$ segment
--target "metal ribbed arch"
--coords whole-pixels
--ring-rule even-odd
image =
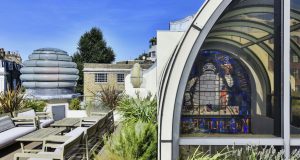
[[[243,45],[237,42],[230,39],[219,37],[214,37],[212,38],[208,38],[207,37],[206,42],[221,42],[230,44],[245,50],[246,49],[248,48],[243,48]],[[262,43],[258,43],[260,44],[256,44],[260,47],[270,56],[273,58],[274,56],[272,49],[267,46],[268,45],[263,44],[263,46],[268,47],[266,48],[261,47]],[[250,53],[254,54],[253,52]]]
[[[292,52],[293,50],[295,54],[299,57],[300,57],[300,48],[299,47],[294,40],[291,39],[291,46]]]
[[[245,8],[239,8],[232,10],[228,12],[220,19],[221,21],[227,19],[229,19],[236,16],[248,14],[255,13],[274,13],[274,7],[271,5],[266,5],[262,6],[253,6]],[[292,18],[297,20],[300,21],[300,12],[296,10],[292,9],[291,12],[291,16]]]
[[[274,9],[273,6],[251,6],[253,7],[242,8],[236,9],[226,13],[220,20],[222,21],[223,20],[231,18],[236,16],[243,15],[251,13],[274,13]]]
[[[261,40],[256,39],[256,41],[253,41],[244,37],[234,34],[230,35],[227,36],[235,36],[247,39],[247,40],[251,41],[252,45],[256,44],[257,45],[259,46],[264,50],[273,58],[274,58],[274,54],[273,49],[272,49],[267,45],[263,42],[259,41]],[[291,47],[292,51],[294,51],[299,58],[300,56],[300,48],[294,40],[291,40]],[[224,33],[224,34],[221,32],[217,32],[219,33],[215,35],[228,35]],[[247,34],[246,34],[242,32],[239,33],[244,34],[250,36],[252,36]],[[241,48],[246,48],[248,47],[243,47],[245,46],[241,44],[242,47]],[[211,37],[215,38],[215,36],[209,36],[207,37]],[[269,39],[271,39],[273,37],[271,36]],[[227,38],[222,38],[225,39]],[[267,40],[268,40],[268,39],[264,39]],[[211,32],[210,34],[212,34]],[[229,38],[228,40],[230,40]],[[235,40],[234,42],[236,42]],[[249,46],[251,46],[250,44]]]
[[[270,26],[263,23],[247,20],[225,20],[227,21],[222,21],[215,25],[212,30],[215,30],[230,27],[247,27],[254,28],[270,33],[268,34],[273,34],[273,28]]]
[[[219,37],[215,37],[213,38],[208,38],[204,41],[207,42],[220,42],[230,44],[239,48],[242,48],[242,45],[239,43],[235,41],[228,39]]]
[[[291,16],[292,18],[297,20],[300,21],[300,12],[296,10],[292,9],[291,12]]]
[[[243,38],[248,40],[256,44],[266,51],[270,57],[271,56],[273,59],[274,55],[273,50],[268,46],[266,44],[257,42],[258,40],[254,36],[247,34],[246,33],[232,30],[218,30],[220,31],[215,31],[209,34],[208,37],[225,36],[234,36]],[[227,39],[226,37],[225,39]]]
[[[294,31],[298,30],[299,28],[300,30],[300,23],[292,26],[291,27],[291,32]]]

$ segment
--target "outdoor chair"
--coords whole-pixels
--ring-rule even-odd
[[[92,153],[97,149],[101,142],[98,141],[98,135],[97,135],[99,120],[97,122],[86,129],[85,136],[85,142],[84,149],[85,147],[86,156],[87,160],[91,157],[91,153]]]
[[[86,159],[90,159],[89,158],[95,149],[99,146],[98,143],[98,132],[97,134],[98,129],[98,125],[100,121],[99,118],[95,117],[85,117],[87,118],[82,118],[80,122],[80,127],[78,127],[72,130],[68,133],[66,135],[72,136],[75,131],[75,133],[80,132],[84,132],[84,142],[80,147],[80,148],[85,154]]]
[[[36,130],[37,129],[36,122],[35,118],[23,117],[12,118],[8,116],[5,116],[0,118],[0,149],[1,149],[10,145],[16,142],[16,139],[21,137]]]
[[[63,136],[50,136],[43,141],[43,147],[41,152],[35,153],[16,153],[14,156],[14,160],[20,160],[24,158],[31,160],[49,160],[56,159],[61,160],[78,159],[77,156],[79,156],[83,157],[83,153],[82,156],[79,151],[80,151],[80,147],[84,141],[84,132],[77,131],[79,132],[72,132],[72,134],[67,134]]]
[[[106,120],[107,125],[109,126],[108,129],[109,134],[113,133],[115,128],[114,123],[114,119],[113,110],[112,110],[108,112]]]
[[[38,123],[38,127],[40,128],[44,128],[50,126],[54,121],[52,112],[36,112],[32,109],[29,110],[24,112],[19,112],[17,115],[17,117],[36,117]]]

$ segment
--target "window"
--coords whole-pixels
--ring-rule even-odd
[[[236,59],[225,53],[217,51],[204,51],[195,62],[188,80],[184,97],[184,101],[182,110],[181,125],[181,133],[184,134],[202,135],[204,133],[216,133],[218,134],[223,133],[227,134],[250,133],[251,111],[251,94],[250,79],[248,74],[244,67]]]
[[[156,57],[156,53],[157,52],[153,51],[151,57]]]
[[[124,82],[124,74],[117,74],[117,82]]]
[[[95,76],[95,82],[107,82],[107,73],[96,73]]]

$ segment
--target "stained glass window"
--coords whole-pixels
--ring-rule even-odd
[[[251,104],[251,91],[250,78],[248,72],[245,68],[239,61],[229,54],[221,51],[202,51],[198,56],[194,64],[189,77],[185,92],[182,110],[181,125],[181,134],[202,133],[250,133]]]

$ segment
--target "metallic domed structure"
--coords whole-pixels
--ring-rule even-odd
[[[26,89],[27,98],[44,100],[65,99],[69,99],[73,98],[77,96],[74,92],[74,88],[79,77],[76,63],[72,62],[72,58],[64,51],[59,49],[51,48],[42,48],[33,51],[28,60],[24,62],[24,66],[21,70],[22,75],[21,76],[22,84]]]

